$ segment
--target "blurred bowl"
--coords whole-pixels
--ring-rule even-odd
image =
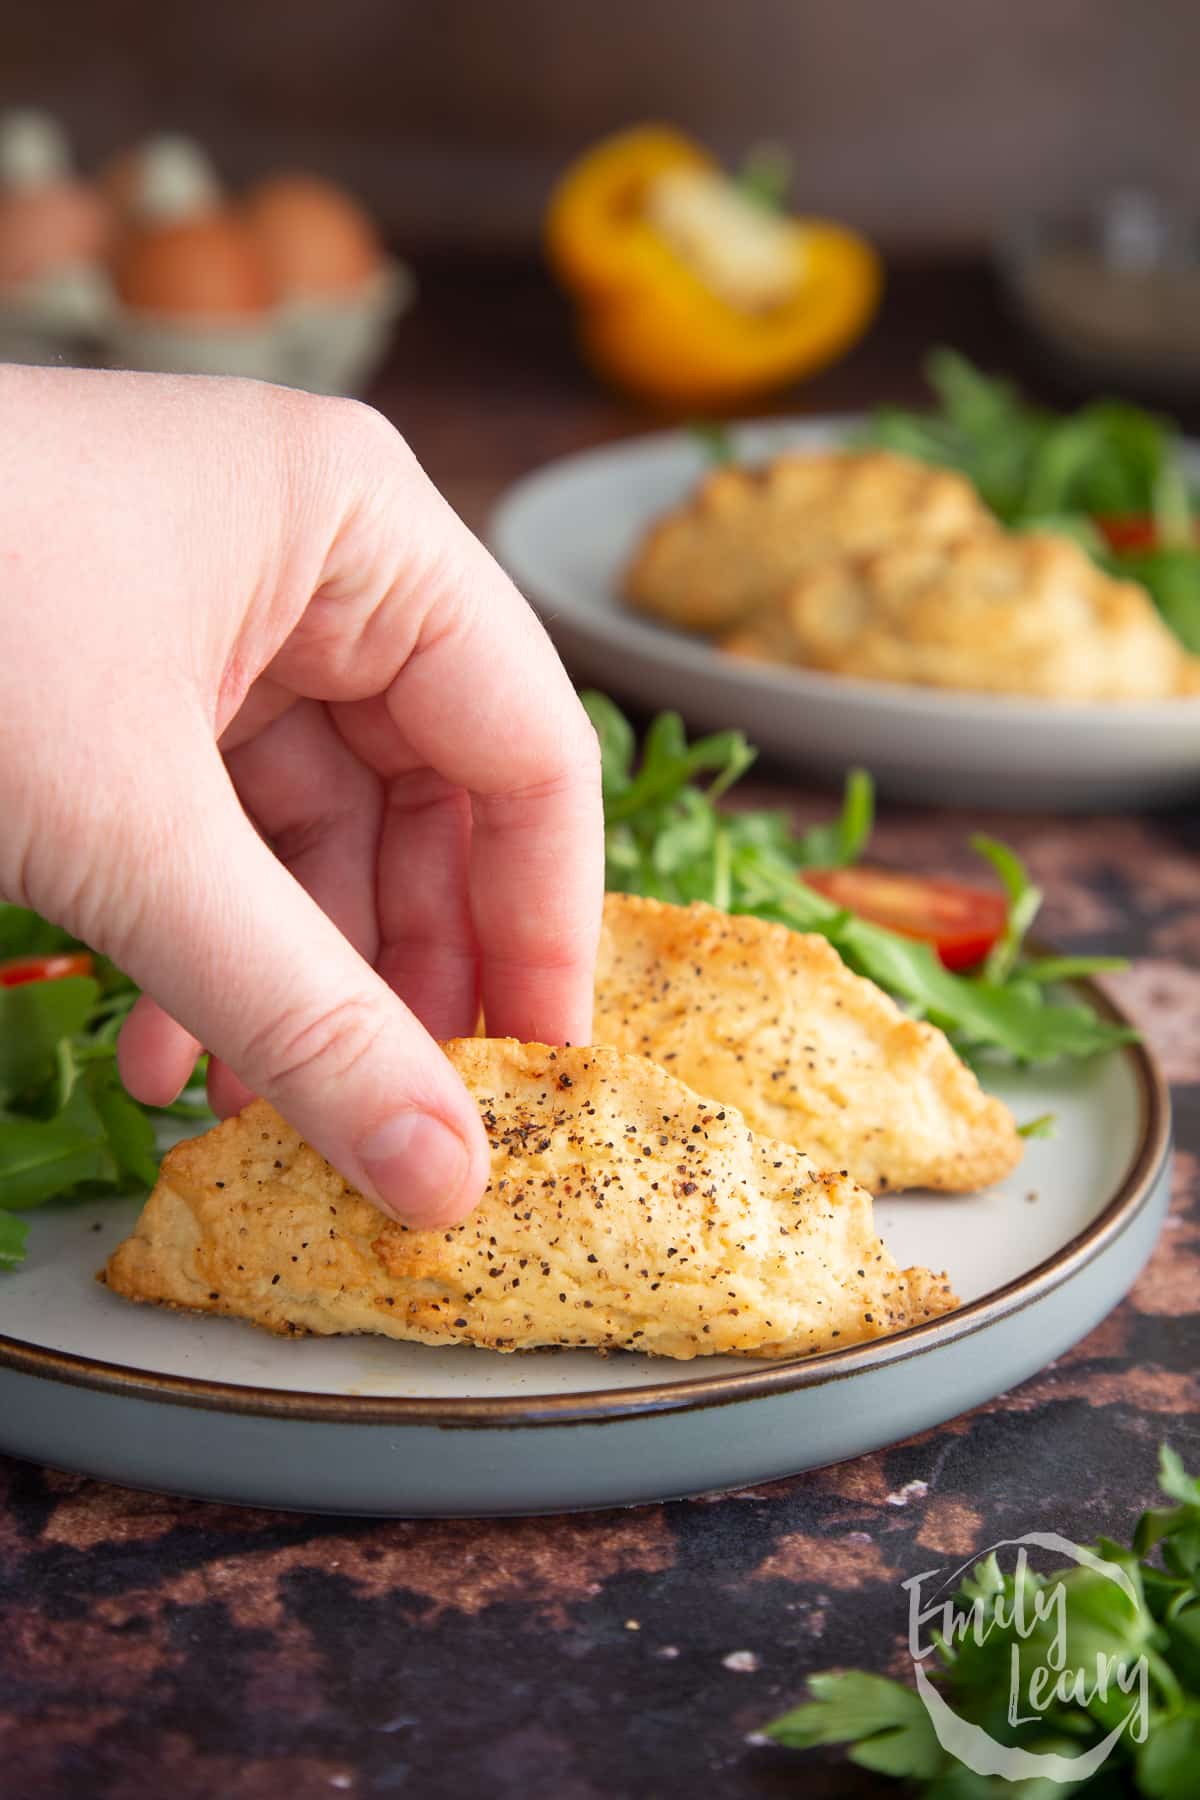
[[[1090,212],[1073,215],[1029,216],[1004,235],[997,249],[997,263],[1010,298],[1028,327],[1070,374],[1087,383],[1119,382],[1173,393],[1200,389],[1200,220],[1173,210],[1151,192],[1131,188],[1115,190]]]

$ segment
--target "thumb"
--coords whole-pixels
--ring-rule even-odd
[[[206,780],[198,791],[194,769],[171,779],[163,806],[143,803],[124,861],[131,883],[123,902],[110,903],[94,939],[185,1028],[254,1091],[264,1097],[358,1189],[408,1225],[421,1228],[454,1223],[475,1205],[487,1180],[489,1151],[478,1108],[434,1040],[282,865],[247,820],[212,746],[205,745]],[[154,1065],[165,1044],[155,1008],[143,1006],[132,1013],[120,1040],[120,1071],[132,1094],[151,1101],[161,1098],[162,1077]],[[123,913],[134,922],[123,929],[113,916]],[[193,796],[181,812],[178,794]]]

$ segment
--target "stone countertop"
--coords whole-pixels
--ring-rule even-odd
[[[900,1791],[834,1756],[800,1758],[746,1739],[800,1695],[806,1673],[838,1664],[902,1670],[906,1576],[1035,1528],[1087,1541],[1103,1531],[1122,1537],[1154,1494],[1157,1445],[1166,1438],[1200,1468],[1200,999],[1199,816],[1194,810],[1109,818],[987,817],[883,807],[876,846],[885,861],[954,872],[969,830],[996,828],[1019,847],[1048,896],[1042,929],[1064,948],[1124,952],[1132,963],[1111,985],[1158,1050],[1175,1093],[1178,1157],[1172,1213],[1156,1254],[1127,1301],[1080,1345],[1024,1386],[930,1433],[852,1463],[739,1493],[630,1511],[523,1520],[378,1522],[267,1513],[135,1493],[0,1458],[0,1791],[7,1800],[320,1800],[340,1794],[446,1800],[477,1792],[499,1800],[661,1800],[707,1788],[730,1800],[789,1795],[882,1795]],[[473,523],[504,482],[544,457],[633,428],[636,422],[575,372],[560,315],[534,276],[500,271],[465,294],[454,270],[426,285],[427,323],[404,334],[377,396]],[[971,351],[995,341],[995,360],[1021,360],[977,273],[904,281],[876,337],[803,396],[818,411],[913,395],[921,344],[949,336]],[[829,803],[792,774],[767,772],[758,791],[807,819]]]

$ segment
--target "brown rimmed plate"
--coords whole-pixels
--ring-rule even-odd
[[[1128,1290],[1148,1257],[1168,1205],[1171,1109],[1163,1078],[1147,1050],[1136,1045],[1091,1062],[1049,1071],[998,1072],[986,1081],[1023,1119],[1054,1112],[1055,1136],[1030,1140],[1023,1163],[1007,1182],[975,1196],[903,1195],[878,1202],[879,1227],[899,1260],[947,1268],[965,1303],[956,1313],[873,1344],[779,1365],[716,1357],[683,1364],[642,1357],[546,1352],[506,1357],[462,1347],[440,1351],[373,1338],[279,1340],[237,1322],[131,1307],[93,1281],[97,1266],[137,1215],[136,1200],[53,1206],[32,1215],[28,1264],[0,1281],[0,1450],[125,1484],[272,1507],[403,1516],[547,1512],[641,1502],[758,1482],[877,1449],[958,1414],[1033,1374],[1088,1331]],[[1097,991],[1081,984],[1094,1004],[1119,1017]]]

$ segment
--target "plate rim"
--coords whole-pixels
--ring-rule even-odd
[[[547,623],[560,620],[569,628],[606,647],[631,647],[623,632],[633,633],[632,647],[647,660],[666,666],[680,661],[700,676],[716,673],[757,690],[765,684],[786,699],[838,698],[891,708],[899,713],[932,711],[948,720],[980,720],[1012,725],[1030,717],[1043,724],[1139,728],[1165,720],[1182,724],[1200,719],[1200,696],[1178,695],[1155,701],[1083,701],[956,689],[838,675],[805,668],[724,656],[701,636],[628,612],[606,613],[543,591],[532,573],[518,568],[505,539],[510,514],[543,484],[578,467],[618,460],[631,451],[662,452],[684,440],[685,428],[644,432],[564,454],[528,471],[507,486],[491,505],[484,527],[484,541]],[[730,421],[730,431],[793,437],[797,447],[811,439],[815,444],[863,424],[870,416],[864,412],[812,416],[782,415]],[[1200,469],[1200,439],[1182,438],[1184,452]],[[614,639],[611,619],[622,629]]]
[[[1133,1064],[1140,1113],[1138,1141],[1116,1191],[1094,1220],[1054,1253],[1009,1282],[950,1313],[870,1343],[780,1362],[749,1361],[749,1369],[637,1387],[609,1388],[581,1393],[486,1397],[367,1396],[274,1388],[165,1373],[51,1349],[0,1333],[0,1369],[132,1399],[280,1420],[409,1428],[498,1429],[616,1423],[644,1415],[663,1416],[794,1393],[889,1367],[974,1335],[1049,1295],[1111,1246],[1130,1227],[1155,1192],[1171,1148],[1171,1098],[1158,1058],[1143,1040],[1112,1050]],[[1090,977],[1071,984],[1111,1023],[1133,1028],[1127,1012]]]

